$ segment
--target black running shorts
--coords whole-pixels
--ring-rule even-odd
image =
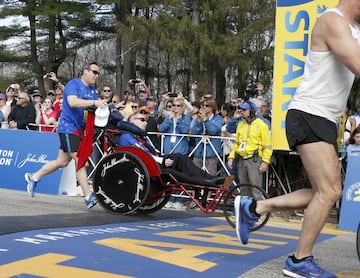
[[[292,150],[296,150],[296,147],[299,145],[323,141],[327,142],[334,145],[335,149],[337,149],[337,138],[338,136],[336,124],[322,117],[313,115],[299,110],[292,109],[287,112],[286,119],[286,134],[289,146]]]
[[[59,133],[60,143],[60,149],[67,153],[72,153],[77,152],[80,146],[80,144],[81,140],[79,136],[71,134],[69,134]]]

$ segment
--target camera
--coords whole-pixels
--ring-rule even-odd
[[[250,99],[248,98],[252,98],[257,96],[258,92],[257,85],[255,83],[251,83],[249,84],[248,84],[245,90],[244,95],[244,100],[246,101]]]
[[[139,79],[132,79],[132,83],[134,84],[139,83],[142,81]]]
[[[173,98],[178,96],[178,94],[176,93],[169,93],[168,96]]]
[[[51,73],[47,73],[46,75],[48,78],[52,77]]]

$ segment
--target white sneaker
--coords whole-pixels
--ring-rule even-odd
[[[174,203],[172,207],[175,209],[179,209],[183,207],[183,203],[177,201],[177,202]]]

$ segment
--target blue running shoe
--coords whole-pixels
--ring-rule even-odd
[[[88,197],[89,198],[85,198],[85,204],[87,208],[88,209],[89,209],[96,205],[97,203],[97,199],[94,193],[92,192],[91,191]]]
[[[33,178],[33,174],[31,173],[25,173],[24,177],[26,182],[27,182],[27,191],[30,197],[34,197],[35,193],[35,187],[36,189],[37,180],[36,182]]]
[[[234,203],[234,207],[236,220],[236,233],[239,240],[240,241],[244,244],[248,244],[249,234],[250,230],[254,227],[259,218],[255,216],[252,215],[249,209],[250,206],[253,200],[251,197],[245,196],[237,196],[235,199]]]
[[[294,263],[290,257],[287,258],[283,271],[283,274],[286,276],[296,278],[319,278],[317,277],[324,278],[334,278],[338,277],[334,274],[325,270],[318,265],[315,261],[312,255],[303,261],[299,263]]]

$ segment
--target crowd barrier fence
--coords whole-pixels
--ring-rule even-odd
[[[20,130],[4,129],[0,129],[2,142],[0,157],[0,162],[2,177],[16,176],[16,179],[7,178],[3,179],[3,185],[9,184],[19,189],[19,184],[23,184],[23,172],[32,171],[35,169],[34,165],[43,163],[56,158],[59,146],[57,133],[51,132],[43,132]],[[271,194],[275,190],[277,195],[288,193],[300,187],[306,186],[307,178],[303,173],[300,158],[296,152],[280,151],[274,150],[273,158],[268,170],[265,175],[263,186],[266,192]],[[215,154],[223,174],[230,175],[230,172],[226,164],[226,156],[217,153],[214,146],[210,140],[214,138],[233,142],[234,138],[230,137],[202,135],[180,134],[171,133],[149,132],[150,134],[159,136],[161,144],[161,152],[163,152],[163,144],[165,136],[176,136],[181,137],[181,140],[187,140],[190,138],[202,138],[191,150],[187,156],[191,157],[196,149],[203,147],[203,162],[202,169],[206,171],[206,149],[211,148]],[[89,173],[90,179],[95,170],[96,162],[103,156],[108,154],[96,143],[97,139],[94,144],[94,149],[98,151],[99,155],[96,160],[89,159],[89,165],[93,168]],[[20,159],[20,157],[26,157],[29,167],[21,167],[21,174],[18,173],[19,169],[16,165],[13,157],[5,157],[10,153]],[[58,182],[62,174],[58,174],[56,181]],[[6,165],[5,161],[12,160]],[[45,190],[49,192],[54,190]]]

